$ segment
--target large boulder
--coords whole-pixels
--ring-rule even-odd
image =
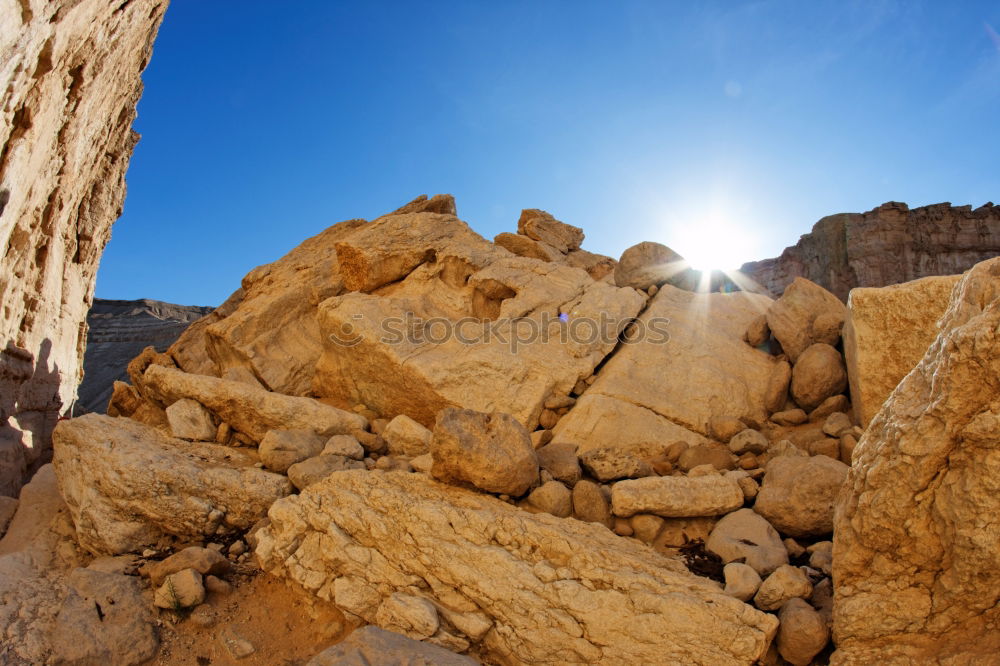
[[[771,332],[791,361],[795,363],[803,352],[814,343],[836,344],[836,339],[832,343],[823,335],[830,325],[815,327],[817,319],[837,322],[837,331],[848,315],[845,306],[837,297],[822,287],[804,278],[795,278],[785,289],[783,293],[766,312],[766,319]]]
[[[116,554],[139,551],[167,535],[191,538],[202,538],[247,529],[265,515],[270,504],[293,491],[287,478],[254,467],[255,457],[239,449],[170,438],[155,429],[130,420],[93,414],[61,422],[54,433],[54,464],[61,492],[69,507],[80,545],[96,554]]]
[[[433,462],[431,473],[437,479],[452,483],[469,484],[481,490],[514,496],[522,495],[537,482],[539,473],[538,459],[527,432],[511,415],[500,413],[489,414],[452,408],[444,410],[439,414],[433,433],[430,449]]]
[[[635,245],[625,250],[614,270],[615,283],[621,287],[630,287],[640,290],[645,290],[652,286],[666,283],[688,270],[688,264],[683,257],[664,245],[647,241]]]
[[[563,254],[579,249],[584,239],[583,230],[555,219],[552,215],[544,211],[536,209],[523,209],[517,227],[518,233],[551,247]]]
[[[829,398],[843,392],[847,386],[847,375],[843,360],[839,352],[833,347],[824,343],[816,343],[807,348],[800,356],[793,368],[790,389],[791,395],[797,404],[805,410],[813,410]]]
[[[860,288],[852,290],[848,302],[849,313],[844,330],[844,349],[855,416],[862,427],[866,427],[896,386],[921,360],[938,333],[937,323],[947,308],[951,293],[960,276],[926,277],[903,284],[879,288]]]
[[[789,456],[780,456],[768,462],[763,483],[753,508],[783,534],[794,537],[819,537],[830,533],[833,528],[833,510],[837,495],[844,483],[849,467],[842,462],[822,455],[809,457]]]
[[[997,545],[996,517],[1000,512],[1000,458],[997,454],[1000,414],[997,405],[1000,347],[1000,258],[977,264],[957,283],[948,308],[940,322],[940,333],[916,367],[906,376],[868,426],[854,453],[854,462],[837,506],[833,557],[835,662],[839,664],[882,663],[993,663],[1000,652],[1000,550]]]
[[[610,446],[629,448],[651,443],[669,444],[679,440],[700,445],[710,433],[710,422],[720,417],[735,417],[749,424],[764,424],[769,414],[764,402],[777,360],[763,351],[749,347],[741,338],[748,324],[772,302],[765,296],[744,292],[730,294],[689,292],[667,285],[660,289],[636,323],[638,338],[620,348],[602,368],[595,381],[570,412],[559,421],[555,429],[555,440],[577,443],[581,450]]]
[[[306,590],[371,624],[390,617],[384,606],[399,607],[398,594],[428,601],[439,617],[447,619],[428,640],[470,645],[489,659],[504,663],[750,663],[763,657],[778,625],[776,619],[723,594],[717,583],[691,575],[679,561],[665,557],[639,543],[617,537],[602,526],[525,512],[493,498],[436,483],[419,474],[352,471],[338,473],[298,495],[276,502],[269,513],[270,524],[259,531],[256,553],[265,570],[298,583]]]

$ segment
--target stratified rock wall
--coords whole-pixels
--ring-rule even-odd
[[[167,0],[23,0],[0,3],[0,82],[3,90],[0,108],[0,236],[4,250],[0,259],[1,345],[6,346],[0,354],[0,424],[15,416],[0,434],[0,494],[16,493],[24,473],[44,457],[49,447],[49,433],[56,417],[72,403],[81,374],[86,334],[86,315],[91,302],[98,261],[110,235],[111,225],[120,214],[125,193],[124,173],[138,137],[131,129],[142,88],[140,75],[149,60],[153,41],[167,5]]]
[[[84,359],[84,377],[79,389],[79,398],[74,413],[91,412],[104,413],[111,396],[114,380],[127,381],[126,366],[148,345],[160,352],[166,351],[192,322],[212,312],[212,307],[184,306],[145,299],[132,301],[95,299],[87,318],[88,330],[86,351]]]
[[[954,206],[944,203],[911,209],[904,203],[888,202],[871,211],[861,214],[847,213],[825,217],[815,224],[811,233],[803,235],[795,246],[786,248],[780,257],[744,264],[741,271],[776,297],[796,277],[804,277],[826,288],[845,301],[851,289],[858,287],[879,287],[906,282],[927,276],[960,274],[981,261],[1000,255],[1000,207],[988,203],[974,210],[969,206]]]

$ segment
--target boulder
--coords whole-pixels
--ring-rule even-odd
[[[727,443],[735,436],[748,428],[741,420],[731,417],[713,417],[709,422],[708,426],[709,434],[713,439],[723,443]]]
[[[537,259],[544,261],[561,261],[565,256],[553,247],[543,242],[536,241],[524,235],[505,232],[494,237],[494,243],[518,256]]]
[[[779,567],[764,580],[754,598],[754,603],[759,609],[771,611],[777,610],[790,599],[797,598],[807,598],[811,595],[813,588],[808,578],[801,568],[790,565],[783,565]]]
[[[431,474],[437,479],[451,483],[466,483],[484,491],[521,497],[538,479],[538,460],[527,432],[511,415],[500,413],[487,414],[473,411],[449,408],[439,414],[433,433],[431,452],[433,463]]]
[[[584,239],[584,234],[582,229],[556,220],[552,215],[544,211],[536,209],[523,209],[517,225],[518,233],[545,244],[564,254],[574,250],[578,250]]]
[[[382,433],[382,437],[387,441],[388,453],[398,455],[419,456],[430,452],[432,434],[430,430],[414,420],[405,415],[401,414],[392,419],[386,426]]]
[[[579,461],[589,474],[599,481],[605,482],[623,479],[630,479],[653,476],[654,472],[648,463],[635,456],[623,451],[612,448],[601,448],[586,451],[580,455]]]
[[[566,265],[585,270],[593,280],[607,281],[613,277],[612,274],[617,264],[616,260],[607,256],[593,253],[580,249],[576,250],[571,250],[565,257],[564,261]]]
[[[148,393],[166,404],[186,398],[196,400],[238,431],[259,442],[272,429],[294,430],[299,429],[309,430],[326,437],[365,429],[368,421],[362,416],[333,407],[311,398],[290,396],[272,392],[240,382],[186,373],[176,369],[150,364],[143,376]]]
[[[620,287],[630,287],[640,290],[645,290],[652,286],[658,286],[681,274],[688,269],[688,263],[678,254],[664,245],[653,242],[642,242],[625,250],[614,270],[615,283]]]
[[[746,429],[739,433],[729,441],[729,448],[731,452],[737,455],[741,455],[747,452],[755,454],[764,453],[768,449],[769,443],[767,439],[761,432],[751,429]]]
[[[833,553],[835,659],[842,663],[991,663],[1000,651],[1000,638],[996,630],[1000,618],[1000,551],[996,547],[996,517],[1000,511],[1000,459],[997,455],[998,416],[996,379],[1000,372],[1000,259],[980,263],[962,277],[940,322],[939,334],[915,368],[902,380],[868,426],[855,451],[854,460],[837,506]]]
[[[267,433],[260,442],[259,449],[260,460],[269,470],[281,473],[285,473],[291,465],[318,455],[323,451],[327,440],[311,430],[272,430]]]
[[[443,648],[374,626],[368,625],[351,632],[344,640],[316,655],[306,663],[306,666],[342,666],[346,664],[433,664],[437,666],[476,666],[477,661],[469,657],[453,653]]]
[[[287,477],[297,489],[303,490],[310,485],[328,477],[335,472],[351,469],[365,469],[365,464],[361,461],[339,455],[322,454],[291,465],[287,470]]]
[[[723,517],[715,526],[705,544],[706,550],[719,556],[724,563],[741,561],[754,570],[761,576],[767,576],[780,566],[788,563],[788,553],[777,531],[763,518],[751,509],[740,509]]]
[[[856,419],[865,428],[901,380],[916,366],[938,334],[937,322],[945,312],[953,289],[961,276],[927,277],[907,283],[878,288],[861,288],[852,290],[848,303],[848,315],[844,333],[844,349]]]
[[[788,400],[788,395],[792,377],[792,367],[786,359],[777,361],[772,371],[765,391],[764,406],[768,413],[778,412],[783,410]]]
[[[168,437],[153,428],[125,419],[92,414],[59,423],[54,434],[54,465],[60,489],[67,502],[80,545],[95,554],[115,554],[138,551],[157,542],[164,534],[190,538],[201,538],[248,528],[265,515],[270,504],[293,491],[287,478],[254,467],[255,457],[240,450],[208,443],[192,443]]]
[[[657,292],[635,324],[644,337],[621,347],[602,368],[593,384],[555,428],[554,441],[569,441],[579,445],[580,451],[609,446],[628,448],[680,441],[695,445],[704,443],[714,417],[736,418],[751,426],[762,425],[770,414],[763,401],[777,361],[768,354],[745,344],[742,339],[747,323],[772,303],[766,296],[750,293],[694,293],[666,285]]]
[[[756,593],[761,583],[761,578],[757,571],[746,564],[735,562],[731,562],[722,569],[725,580],[725,593],[747,603]]]
[[[576,445],[566,442],[560,443],[550,443],[537,450],[538,461],[541,468],[551,474],[553,478],[572,487],[579,481],[582,473],[576,451]]]
[[[758,347],[765,344],[770,338],[770,331],[765,314],[761,314],[749,323],[744,338],[749,345],[753,347]]]
[[[599,523],[609,527],[612,525],[612,518],[610,504],[604,493],[599,485],[589,480],[580,480],[573,488],[572,495],[573,511],[576,518],[583,521]]]
[[[778,614],[780,623],[776,642],[778,651],[782,658],[794,666],[808,666],[813,663],[813,659],[826,645],[829,639],[830,632],[825,622],[818,612],[803,599],[793,598],[786,602],[781,608]]]
[[[744,502],[744,495],[736,478],[730,475],[711,475],[696,477],[652,477],[618,482],[612,486],[612,512],[617,516],[628,517],[638,513],[650,513],[665,517],[695,517],[723,515],[741,507]]]
[[[785,456],[777,457],[768,463],[764,480],[753,509],[765,518],[782,533],[794,537],[817,537],[829,534],[833,529],[833,515],[836,498],[847,477],[849,468],[840,461],[822,455],[809,457]]]
[[[365,454],[365,450],[355,437],[350,435],[336,435],[328,439],[322,450],[322,455],[332,455],[341,456],[357,460],[362,460]]]
[[[561,518],[569,517],[573,511],[572,495],[570,490],[563,484],[558,481],[549,481],[534,489],[522,503],[522,507],[531,511],[548,513]]]
[[[842,357],[833,347],[818,342],[806,349],[793,367],[791,383],[791,394],[796,403],[804,409],[809,410],[819,406],[825,400],[844,391],[847,386],[847,376]]]
[[[826,322],[825,329],[829,328],[831,322],[836,321],[838,326],[843,323],[847,315],[846,307],[837,297],[822,287],[804,278],[795,278],[784,290],[782,294],[767,311],[766,318],[771,332],[793,364],[797,363],[800,355],[810,346],[820,341],[814,336],[813,324],[818,317],[823,316]]]
[[[181,399],[168,406],[165,411],[171,433],[175,438],[199,441],[214,441],[217,429],[213,421],[211,413],[195,400],[187,399]]]
[[[629,540],[620,539],[602,526],[521,511],[494,498],[435,483],[420,474],[342,472],[272,506],[269,525],[258,532],[257,557],[266,571],[294,582],[319,598],[346,605],[365,622],[379,622],[381,608],[394,593],[425,597],[443,614],[447,609],[452,634],[471,644],[471,649],[486,659],[503,663],[583,662],[588,663],[749,663],[762,658],[777,627],[777,620],[723,594],[716,583],[689,574],[683,564]],[[429,641],[442,637],[443,627]]]

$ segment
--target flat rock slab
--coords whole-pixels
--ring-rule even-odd
[[[629,517],[638,513],[650,513],[664,517],[679,518],[714,516],[722,515],[740,508],[744,502],[744,494],[735,475],[708,475],[696,477],[676,476],[657,477],[620,481],[612,486],[612,512],[619,517]]]
[[[427,640],[468,644],[491,659],[506,663],[648,663],[747,664],[763,657],[778,625],[776,619],[724,594],[717,583],[691,575],[681,563],[632,540],[619,538],[602,526],[522,511],[495,498],[440,484],[418,474],[342,471],[296,495],[276,502],[269,513],[271,524],[258,532],[257,555],[265,571],[293,580],[310,592],[371,623],[391,615],[383,606],[398,606],[401,595],[415,608],[414,597],[428,600],[454,631],[441,628]],[[435,626],[424,606],[419,623],[425,633]]]

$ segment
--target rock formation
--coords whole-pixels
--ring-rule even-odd
[[[130,129],[142,87],[140,75],[150,58],[153,40],[167,4],[166,0],[85,0],[73,2],[37,0],[5,3],[0,11],[3,90],[0,132],[0,238],[6,251],[0,259],[0,295],[4,308],[0,321],[0,393],[4,394],[0,406],[0,493],[16,492],[27,469],[44,462],[54,421],[73,401],[81,375],[86,333],[85,318],[92,299],[98,261],[121,209],[125,191],[124,175],[138,135]]]
[[[903,203],[889,202],[866,213],[846,213],[825,217],[815,224],[811,233],[803,235],[795,246],[787,247],[780,257],[744,264],[741,271],[771,294],[778,295],[797,277],[804,277],[824,287],[845,302],[851,289],[858,287],[881,287],[910,281],[928,276],[960,274],[982,260],[1000,255],[1000,208],[988,203],[976,209],[944,203],[910,209]]]
[[[95,299],[87,317],[88,334],[83,367],[83,380],[79,387],[77,404],[73,414],[92,412],[104,413],[111,395],[114,381],[127,381],[127,364],[147,346],[151,346],[158,352],[165,351],[191,323],[212,312],[214,307],[183,306],[146,299],[131,301]]]
[[[833,566],[837,588],[834,604],[834,637],[837,647],[833,664],[895,663],[994,663],[1000,646],[1000,555],[996,517],[1000,511],[1000,458],[997,454],[999,418],[997,397],[1000,393],[1000,258],[976,265],[958,283],[939,326],[940,332],[918,365],[903,380],[871,422],[854,455],[854,463],[838,502],[834,535]],[[887,290],[882,298],[905,304],[910,300],[906,290]]]

